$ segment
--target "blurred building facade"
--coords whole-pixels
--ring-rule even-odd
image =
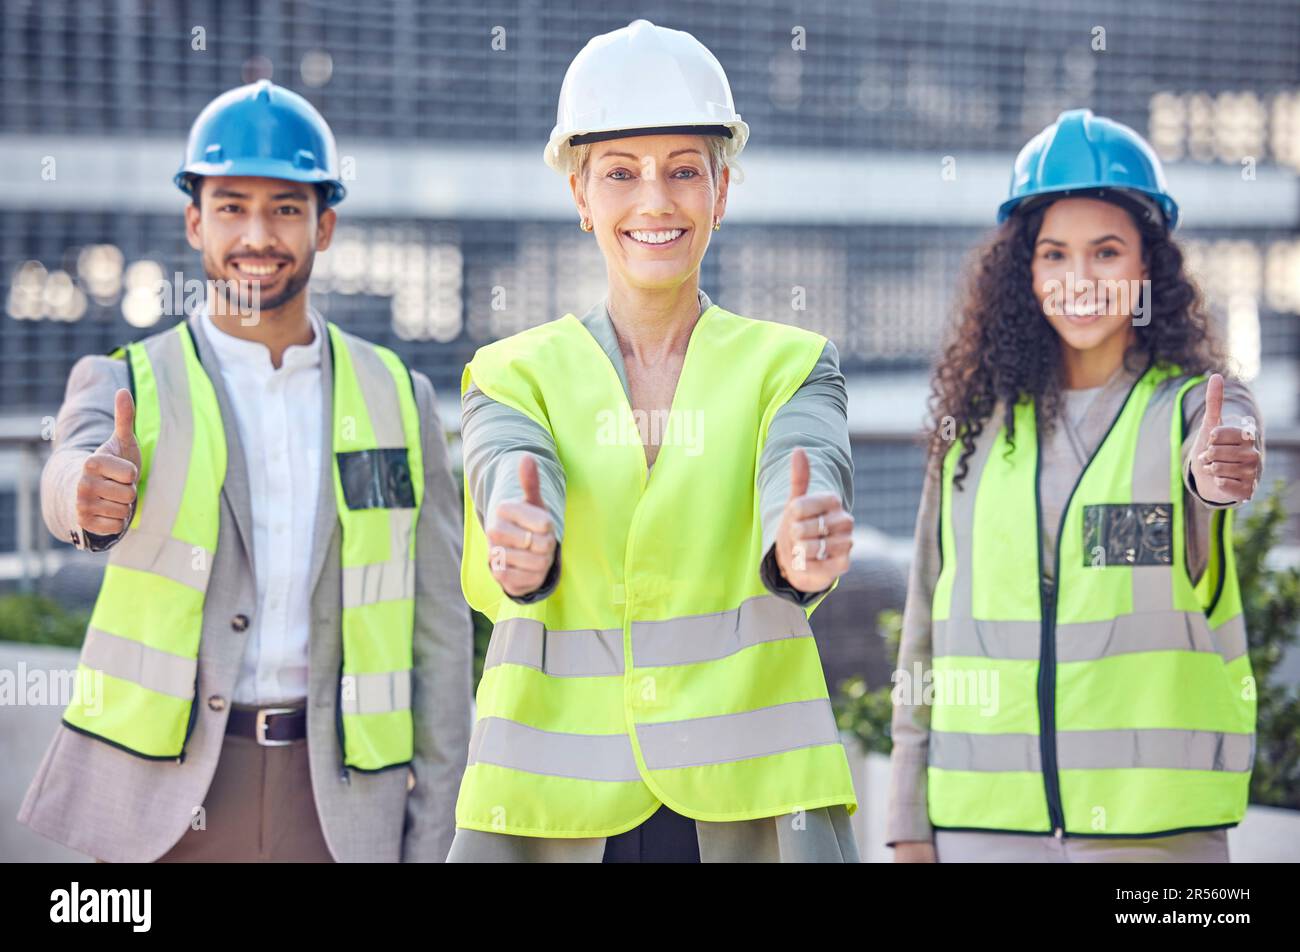
[[[1017,148],[1065,109],[1086,105],[1147,135],[1165,158],[1186,216],[1180,236],[1239,365],[1258,385],[1270,424],[1293,422],[1300,344],[1300,5],[1293,0],[1090,0],[1085,4],[1032,0],[876,2],[474,2],[255,0],[2,0],[0,45],[0,434],[34,435],[56,411],[75,359],[151,333],[178,319],[157,306],[157,282],[203,277],[197,255],[185,243],[180,212],[185,200],[170,184],[190,121],[215,93],[265,75],[306,95],[333,124],[350,178],[334,248],[318,257],[312,299],[331,320],[398,351],[454,407],[461,368],[480,344],[599,301],[605,280],[591,237],[579,231],[566,184],[540,161],[565,67],[588,38],[639,17],[693,32],[720,57],[752,135],[728,218],[703,265],[702,285],[718,303],[745,315],[805,325],[834,339],[852,379],[858,521],[902,540],[911,535],[921,476],[921,451],[903,438],[923,422],[925,373],[951,315],[958,276],[970,250],[992,224]],[[0,552],[12,551],[24,531],[15,507],[18,462],[0,462]],[[1296,479],[1295,454],[1278,453],[1273,474]]]

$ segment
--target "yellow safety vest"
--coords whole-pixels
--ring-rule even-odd
[[[120,349],[113,355],[128,361],[136,407],[135,431],[142,458],[136,511],[126,533],[112,549],[81,653],[77,682],[101,684],[100,692],[79,691],[64,713],[63,724],[148,759],[181,759],[194,722],[199,647],[207,587],[218,540],[220,494],[227,467],[225,431],[213,385],[200,363],[189,326],[185,323]],[[342,659],[338,692],[339,732],[344,766],[368,772],[406,763],[412,757],[411,680],[414,613],[414,532],[423,491],[423,467],[418,414],[407,369],[393,353],[328,325],[333,362],[334,488],[341,527]]]
[[[826,343],[820,335],[779,324],[749,320],[713,306],[703,313],[694,328],[652,476],[626,394],[611,360],[573,314],[481,348],[461,381],[527,416],[552,434],[566,478],[563,571],[553,594],[526,606],[506,597],[490,573],[488,544],[467,488],[462,584],[468,601],[495,623],[477,698],[477,718],[457,807],[458,827],[538,837],[609,836],[638,826],[663,803],[685,816],[708,821],[738,821],[839,804],[857,807],[846,756],[840,742],[806,609],[767,592],[759,576],[763,542],[755,471],[771,420],[810,374]]]
[[[937,828],[1002,830],[1083,836],[1141,836],[1234,825],[1244,816],[1254,755],[1255,693],[1233,554],[1231,510],[1216,510],[1212,524],[1214,547],[1204,576],[1193,585],[1185,563],[1185,520],[1182,472],[1183,394],[1204,377],[1182,376],[1178,367],[1150,367],[1135,383],[1121,411],[1079,478],[1063,515],[1057,543],[1055,585],[1042,572],[1036,417],[1033,402],[1025,398],[1015,408],[1015,446],[1010,449],[999,410],[978,437],[962,490],[951,482],[962,444],[956,440],[945,458],[940,533],[942,568],[933,597],[933,704],[929,745],[928,802],[930,821]]]

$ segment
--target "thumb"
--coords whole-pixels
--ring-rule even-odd
[[[810,477],[808,458],[805,451],[801,448],[795,448],[791,458],[791,483],[790,498],[796,498],[807,494]]]
[[[519,481],[524,494],[524,501],[540,508],[543,504],[540,493],[539,478],[536,462],[532,455],[525,453],[520,459],[518,471]]]
[[[1205,401],[1205,410],[1201,430],[1203,434],[1207,434],[1221,424],[1224,381],[1220,374],[1214,372],[1208,380]]]
[[[128,451],[136,446],[136,440],[134,430],[135,408],[132,396],[129,390],[124,388],[118,390],[115,396],[114,425],[114,435],[118,442],[120,448]]]

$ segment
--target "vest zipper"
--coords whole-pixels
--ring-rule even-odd
[[[175,760],[178,765],[183,764],[186,756],[186,748],[196,722],[198,705],[200,701],[198,689],[198,663],[196,658],[195,672],[196,671],[191,707],[181,751]]]
[[[1036,438],[1035,461],[1035,500],[1038,525],[1038,559],[1039,565],[1041,634],[1038,691],[1040,731],[1040,750],[1049,818],[1055,837],[1059,839],[1066,833],[1060,792],[1055,720],[1056,674],[1055,635],[1059,586],[1043,572],[1043,556],[1041,489],[1041,451]],[[1147,367],[1138,375],[1107,430],[1079,473],[1062,510],[1056,537],[1054,571],[1057,580],[1062,576],[1061,543],[1074,496],[1093,461],[1105,445],[1116,424],[1123,415],[1134,393],[1153,365],[1149,359]],[[1037,409],[1035,409],[1035,426],[1037,426]]]
[[[340,756],[340,781],[350,785],[350,772],[346,762],[346,751],[342,709],[342,685],[343,667],[342,660],[340,660],[339,673],[336,679],[336,729],[338,737]]]
[[[1055,835],[1058,839],[1063,835],[1064,827],[1063,809],[1060,796],[1055,723],[1055,682],[1056,678],[1055,627],[1056,599],[1052,580],[1043,576],[1040,580],[1040,612],[1042,616],[1042,635],[1038,689],[1040,724],[1040,750],[1049,817]]]

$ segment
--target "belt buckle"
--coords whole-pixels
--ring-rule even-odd
[[[261,708],[257,710],[255,729],[255,739],[259,745],[269,747],[278,747],[291,745],[293,740],[270,740],[266,738],[267,720],[267,715],[293,713],[298,709],[279,707],[277,708]]]

